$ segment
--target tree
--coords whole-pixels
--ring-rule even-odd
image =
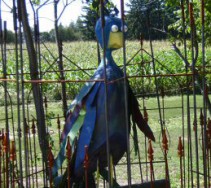
[[[154,39],[159,39],[166,38],[166,34],[165,33],[168,29],[168,25],[172,23],[173,22],[175,17],[172,16],[171,8],[169,7],[165,7],[165,3],[164,0],[154,1],[150,4],[148,0],[130,0],[128,5],[127,3],[127,5],[130,9],[129,10],[126,18],[128,26],[129,29],[128,34],[129,39],[138,39],[140,38],[140,34],[143,34],[145,39],[149,38],[148,30],[149,26],[152,28],[151,33],[151,38]]]
[[[79,28],[82,33],[83,39],[86,40],[94,40],[96,39],[95,34],[95,24],[97,20],[100,16],[100,8],[99,10],[100,4],[100,0],[87,0],[87,4],[83,7],[83,12],[85,13],[81,15],[77,21],[78,28]],[[111,2],[107,0],[107,1],[104,2],[104,15],[116,15],[118,14],[118,10],[117,9],[112,2]]]
[[[199,74],[199,69],[195,66],[198,64],[203,66],[207,64],[206,59],[204,53],[200,53],[199,44],[201,41],[202,45],[202,52],[204,48],[205,50],[205,45],[211,45],[211,33],[210,29],[211,11],[211,1],[203,1],[205,0],[200,1],[194,0],[190,2],[189,0],[183,0],[179,1],[171,0],[166,0],[166,5],[171,7],[175,10],[174,12],[178,19],[171,25],[171,30],[176,30],[180,33],[172,39],[174,39],[172,43],[173,49],[182,60],[187,72],[190,71],[194,73],[192,78],[194,83],[193,88],[193,93],[196,93],[196,83],[205,100],[210,115],[211,113],[211,102],[208,96],[205,91],[208,87],[207,78],[203,74]],[[184,45],[184,51],[183,53],[177,45],[178,38]],[[189,58],[187,52],[188,48],[191,52],[191,58]],[[203,56],[199,61],[199,55]]]
[[[166,0],[166,6],[171,7],[173,10],[174,14],[177,18],[177,20],[170,25],[171,30],[176,30],[180,32],[180,35],[177,36],[177,39],[181,39],[182,37],[182,27],[183,22],[181,13],[182,11],[180,7],[181,7],[181,1],[184,5],[184,10],[185,16],[184,14],[185,19],[186,29],[186,35],[189,35],[190,37],[190,28],[189,24],[190,20],[189,11],[189,1],[187,0],[186,1],[184,0],[178,1]],[[210,28],[211,18],[211,1],[204,1],[205,5],[204,4],[205,12],[204,33],[206,40],[206,45],[211,45],[211,32]],[[196,37],[198,41],[201,41],[201,37],[202,35],[201,31],[202,31],[201,11],[201,2],[203,1],[193,0],[194,17],[195,21],[195,25],[197,33],[196,32],[197,36]]]
[[[40,37],[42,41],[51,41],[52,40],[51,37],[50,32],[42,32],[41,34],[40,32]]]
[[[8,30],[7,33],[7,43],[14,43],[15,41],[15,35],[12,31]]]
[[[93,9],[89,7],[92,6],[88,4],[84,6],[83,9],[84,14],[81,15],[77,21],[77,24],[82,34],[82,39],[87,40],[94,40],[96,39],[94,29],[95,31],[95,24],[98,18],[98,13]]]
[[[25,0],[21,0],[23,1],[19,1],[18,7],[19,13],[18,11],[19,17],[19,21],[22,22],[23,26],[24,34],[26,42],[26,45],[28,53],[30,68],[30,76],[32,80],[38,80],[39,78],[38,74],[38,69],[37,58],[35,49],[33,41],[32,34],[29,24],[28,20],[26,4]],[[43,160],[47,168],[47,153],[46,148],[48,148],[48,144],[46,136],[47,135],[46,131],[45,116],[43,104],[43,99],[41,89],[39,84],[37,83],[32,83],[32,89],[35,106],[36,111],[37,125],[39,140],[40,147],[42,152]],[[26,154],[25,161],[26,159],[25,164],[28,165],[28,160]],[[24,134],[26,134],[26,130],[24,130]]]
[[[72,21],[69,25],[69,26],[66,27],[61,24],[58,27],[59,33],[61,34],[60,38],[63,42],[74,41],[81,40],[82,38],[81,33],[78,27],[78,25],[73,22]],[[55,42],[55,29],[53,29],[49,32],[43,32],[40,34],[41,38],[41,40],[48,42]]]
[[[81,32],[78,27],[77,23],[71,22],[68,27],[67,29],[68,37],[69,35],[68,40],[70,41],[81,40],[82,39]]]

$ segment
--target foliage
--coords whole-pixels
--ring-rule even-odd
[[[7,41],[6,39],[7,43],[14,43],[15,41],[15,34],[11,31],[7,31]]]
[[[84,40],[94,40],[96,39],[95,34],[95,25],[97,20],[100,16],[100,12],[99,10],[100,4],[99,6],[100,1],[87,1],[87,4],[81,9],[83,9],[83,13],[82,14],[77,21],[77,23],[78,27],[82,34]],[[118,10],[117,9],[112,2],[106,1],[108,2],[104,4],[105,6],[104,13],[105,15],[109,15],[118,14]]]
[[[61,40],[66,42],[71,41],[81,40],[82,39],[80,29],[79,31],[78,25],[73,22],[72,21],[69,25],[69,26],[66,27],[61,24],[58,27],[59,32],[60,34],[60,38]],[[39,35],[41,35],[41,40],[51,42],[55,42],[55,30],[53,29],[49,32],[43,32]]]
[[[176,30],[180,32],[179,33],[176,37],[176,39],[182,39],[182,11],[180,7],[180,1],[178,1],[166,0],[166,5],[172,7],[174,11],[174,15],[178,18],[177,19],[174,23],[171,24],[169,28],[172,30]],[[193,0],[194,17],[196,29],[196,32],[198,41],[201,41],[202,32],[201,9],[201,1],[195,0]],[[211,44],[211,32],[210,28],[211,18],[211,1],[204,1],[205,3],[205,18],[204,33],[206,40],[206,44],[209,45]],[[191,31],[190,27],[190,23],[189,6],[187,3],[189,1],[182,1],[184,2],[185,16],[186,31],[186,35],[189,36]]]
[[[98,18],[98,13],[94,10],[90,8],[90,5],[85,5],[83,8],[83,14],[78,18],[77,23],[79,29],[82,34],[82,39],[87,40],[94,40],[96,39],[95,34],[95,24]]]
[[[31,0],[33,4],[38,5],[41,3],[40,0]]]
[[[166,33],[168,29],[168,25],[174,22],[174,16],[172,16],[172,12],[170,7],[165,7],[164,2],[165,4],[164,0],[154,1],[151,3],[148,2],[148,0],[130,0],[128,5],[129,9],[128,13],[126,17],[127,19],[127,23],[129,27],[128,35],[130,39],[139,39],[141,34],[143,35],[145,39],[149,39],[149,30],[147,29],[150,25],[152,29],[151,32],[151,39],[162,39],[166,38]]]
[[[3,35],[2,38],[3,36],[3,41],[6,36],[6,44],[7,43],[15,43],[15,33],[10,30],[8,30],[6,31],[6,35],[5,37],[4,34],[5,35],[3,31]]]

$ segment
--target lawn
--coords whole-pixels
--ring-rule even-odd
[[[188,162],[187,153],[187,123],[186,100],[187,96],[183,96],[184,98],[184,102],[182,105],[182,95],[178,96],[167,96],[163,98],[160,98],[161,105],[164,105],[164,112],[162,109],[162,116],[164,116],[165,126],[168,132],[169,147],[168,156],[169,173],[170,177],[171,185],[173,188],[180,187],[180,161],[177,152],[178,140],[179,136],[183,136],[183,119],[184,121],[184,127],[185,154],[186,168],[185,172],[187,175],[187,160]],[[165,178],[165,168],[164,157],[163,153],[161,149],[162,142],[161,135],[159,120],[159,112],[157,108],[157,98],[152,97],[144,101],[145,105],[147,109],[149,117],[149,123],[156,137],[156,141],[153,145],[154,153],[154,163],[155,179],[160,179]],[[48,108],[49,120],[47,121],[49,126],[49,130],[51,133],[51,138],[54,142],[53,153],[56,155],[58,151],[59,141],[57,131],[58,133],[57,124],[57,119],[52,119],[62,114],[61,109],[62,107],[61,102],[48,102]],[[138,135],[139,135],[140,158],[142,163],[142,173],[144,181],[150,180],[149,175],[149,164],[146,169],[145,160],[146,162],[146,157],[145,140],[142,133],[139,131]],[[133,146],[133,142],[131,139],[131,160],[134,165],[131,165],[132,173],[132,183],[140,183],[141,181],[140,168],[136,165],[135,165],[138,160],[138,156],[134,154]],[[127,169],[125,165],[119,165],[116,168],[116,172],[118,181],[125,185],[127,182]],[[35,116],[34,106],[31,103],[28,108],[29,110],[29,117]],[[201,96],[197,96],[197,107],[201,108],[203,105]],[[2,113],[0,115],[0,119],[4,119],[4,106],[1,106],[0,109]],[[4,124],[0,121],[0,129],[4,128]],[[195,160],[195,151],[193,145],[193,160]],[[140,99],[140,104],[143,108],[143,101],[144,100]],[[119,164],[125,163],[125,156],[123,159]],[[16,109],[16,105],[14,105],[14,114],[17,113]],[[193,98],[191,95],[190,99],[192,107]],[[184,114],[182,114],[182,106],[184,106]],[[202,168],[202,161],[200,156],[200,165]],[[199,119],[200,112],[198,109],[198,123]],[[191,117],[193,117],[193,112],[191,109]],[[38,158],[42,155],[39,153]],[[199,132],[200,134],[200,128],[198,128]],[[192,130],[192,137],[194,133]],[[61,119],[61,125],[63,123]],[[38,165],[41,165],[40,161]],[[193,118],[190,119],[193,121]],[[15,124],[16,126],[16,119]],[[193,143],[194,145],[194,138]],[[192,122],[191,125],[192,128]]]

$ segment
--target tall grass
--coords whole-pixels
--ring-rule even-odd
[[[87,80],[93,73],[96,69],[98,65],[97,45],[96,42],[91,41],[83,42],[71,42],[63,44],[63,52],[64,56],[63,61],[65,71],[65,79],[74,81],[77,80]],[[139,41],[126,41],[126,62],[131,61],[127,67],[127,75],[133,77],[129,79],[131,86],[136,93],[151,92],[155,92],[155,78],[139,78],[139,76],[154,74],[150,45],[148,41],[144,42],[143,47],[144,51],[140,51],[141,46]],[[153,41],[152,45],[155,61],[156,74],[162,75],[169,74],[185,73],[185,65],[181,58],[172,50],[170,41]],[[59,80],[60,76],[58,69],[57,58],[58,58],[56,46],[52,43],[41,45],[41,78],[45,80]],[[169,91],[173,89],[186,86],[186,78],[181,76],[176,78],[172,77],[165,77],[167,78],[159,77],[157,80],[158,87]],[[16,69],[15,55],[13,49],[14,45],[8,46],[7,63],[7,70],[8,78],[15,79]],[[61,84],[50,83],[48,84],[43,84],[43,92],[49,97],[53,99],[61,99]],[[67,83],[67,95],[69,99],[73,99],[84,83]],[[26,50],[25,49],[23,59],[23,70],[25,74],[24,77],[25,80],[30,80],[29,69],[29,64]],[[113,52],[113,56],[115,61],[119,66],[123,66],[123,53],[121,49]],[[206,48],[206,57],[207,65],[209,66],[211,61],[211,48]],[[11,83],[7,86],[11,93],[15,93],[16,87],[14,83]],[[31,88],[31,84],[25,84],[25,91],[29,93]],[[3,68],[0,63],[0,77],[3,77]],[[199,60],[196,65],[201,65],[201,55],[199,55]],[[209,74],[205,75],[210,83],[211,78]],[[0,99],[0,104],[4,102],[1,94]],[[191,60],[191,55],[188,50],[189,60]],[[92,69],[81,71],[78,67],[82,69]],[[209,67],[205,68],[209,73]],[[181,51],[183,54],[182,46],[180,46]],[[2,86],[0,86],[0,91],[2,90]],[[101,51],[101,57],[102,55],[102,49]]]

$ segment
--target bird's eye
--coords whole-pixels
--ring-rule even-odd
[[[112,25],[111,30],[113,32],[117,32],[118,30],[118,26],[116,25]]]
[[[124,32],[127,32],[128,30],[128,28],[125,24],[124,26]],[[123,31],[122,27],[121,30]]]

